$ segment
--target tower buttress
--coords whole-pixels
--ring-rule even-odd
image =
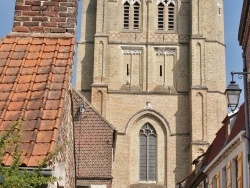
[[[199,154],[200,149],[206,150],[209,143],[211,143],[217,131],[221,124],[221,120],[226,116],[226,102],[224,94],[225,84],[225,53],[224,34],[223,0],[211,0],[207,1],[193,0],[191,4],[192,6],[192,29],[190,45],[190,63],[191,67],[190,78],[190,83],[191,91],[190,89],[191,124],[190,128],[191,132],[191,158],[194,160]]]

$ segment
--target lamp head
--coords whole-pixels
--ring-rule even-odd
[[[225,92],[227,97],[228,103],[228,108],[229,106],[232,112],[238,107],[240,95],[241,91],[242,91],[236,83],[235,81],[231,81],[227,88]]]

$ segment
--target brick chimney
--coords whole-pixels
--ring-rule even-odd
[[[76,28],[76,24],[77,10],[78,0],[16,0],[14,22],[12,32],[33,33],[68,33],[75,34]]]

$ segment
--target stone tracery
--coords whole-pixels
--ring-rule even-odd
[[[141,0],[123,0],[122,4],[126,3],[127,2],[132,5],[136,3],[136,2],[140,4],[141,4]]]
[[[175,0],[157,0],[157,5],[161,3],[168,6],[168,5],[172,3],[173,4],[175,5]]]

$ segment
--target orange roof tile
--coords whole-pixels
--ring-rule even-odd
[[[28,37],[6,36],[0,44],[0,136],[6,131],[19,119],[23,120],[21,127],[22,133],[20,140],[20,150],[22,150],[21,163],[26,166],[37,166],[39,161],[41,161],[53,150],[60,122],[65,95],[65,90],[69,84],[69,75],[71,67],[73,63],[73,58],[75,41],[74,37],[60,38],[38,37]],[[13,160],[11,153],[5,155],[4,162],[5,165],[10,165]]]

